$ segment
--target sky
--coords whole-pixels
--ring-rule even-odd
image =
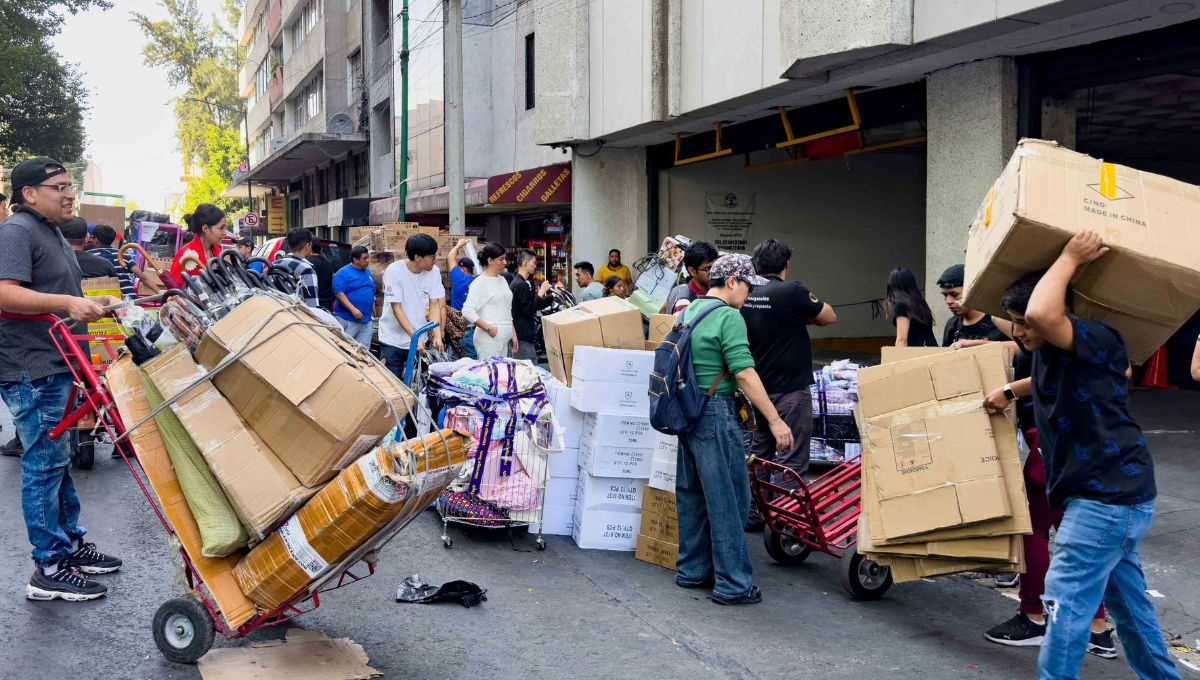
[[[155,0],[114,0],[112,10],[94,10],[68,17],[62,32],[52,41],[65,60],[80,67],[89,96],[90,111],[86,115],[87,155],[99,166],[102,178],[102,192],[123,194],[144,209],[163,210],[167,193],[182,190],[182,164],[174,135],[173,98],[180,93],[168,85],[165,70],[145,66],[141,52],[144,40],[139,28],[131,20],[131,11],[143,12],[156,21],[166,15]],[[208,17],[219,11],[219,0],[198,0],[201,11]]]

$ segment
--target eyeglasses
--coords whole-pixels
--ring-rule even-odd
[[[53,189],[61,195],[64,194],[70,194],[75,195],[78,191],[78,186],[74,184],[36,184],[35,187],[44,187]]]

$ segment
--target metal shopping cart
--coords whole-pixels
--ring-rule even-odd
[[[748,460],[752,494],[765,520],[764,541],[767,552],[777,563],[795,566],[805,561],[814,550],[840,558],[841,583],[854,599],[869,600],[882,598],[892,584],[891,570],[863,556],[855,550],[861,504],[861,464],[858,460],[842,464],[815,480],[807,482],[793,470],[782,465],[751,456]]]
[[[176,548],[188,593],[167,600],[159,606],[153,617],[152,632],[156,646],[167,659],[179,663],[194,663],[210,649],[217,631],[229,639],[238,639],[258,630],[282,624],[319,607],[324,593],[355,583],[374,574],[378,551],[421,513],[408,505],[417,502],[417,494],[410,496],[396,519],[340,561],[332,565],[311,584],[274,609],[257,613],[236,627],[228,625],[195,562],[202,557],[191,555],[183,545],[160,503],[150,475],[136,465],[135,444],[129,434],[143,423],[151,421],[153,414],[141,395],[140,411],[122,415],[108,383],[93,367],[69,330],[72,322],[50,315],[30,316],[2,313],[2,318],[48,325],[50,334],[71,371],[73,381],[72,392],[82,396],[79,407],[69,406],[61,422],[50,431],[50,438],[56,439],[90,413],[107,433]],[[408,469],[418,469],[418,455],[423,457],[423,470],[442,463],[437,452],[422,444],[417,454],[414,446],[406,447]],[[105,309],[110,312],[126,306],[160,300],[161,295],[153,298],[124,302]],[[448,464],[450,446],[443,437],[441,441]]]

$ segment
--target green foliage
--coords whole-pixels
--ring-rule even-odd
[[[241,141],[238,129],[224,129],[216,125],[211,124],[206,127],[203,141],[206,152],[206,160],[199,175],[188,184],[184,199],[184,213],[191,213],[200,203],[212,203],[228,212],[235,212],[245,208],[245,199],[227,199],[220,197],[231,182],[234,171],[245,158],[246,150]]]

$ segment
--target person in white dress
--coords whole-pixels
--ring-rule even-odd
[[[479,250],[478,257],[484,272],[471,283],[462,311],[465,320],[474,326],[473,338],[478,357],[481,361],[495,356],[506,357],[517,351],[517,339],[514,333],[512,314],[512,293],[508,283],[501,275],[507,264],[505,248],[497,244],[488,244]]]

